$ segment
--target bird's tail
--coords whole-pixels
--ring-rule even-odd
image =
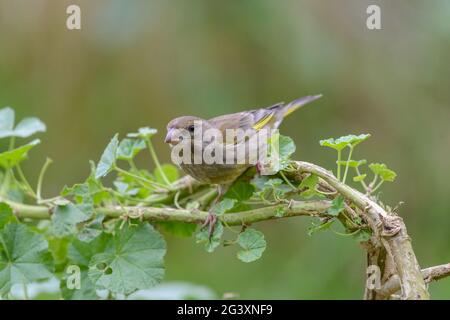
[[[284,116],[282,117],[285,117],[297,110],[303,106],[322,97],[322,94],[320,94],[316,95],[306,96],[295,100],[291,102],[283,107],[284,111]]]

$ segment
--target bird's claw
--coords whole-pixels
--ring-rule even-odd
[[[202,229],[206,227],[208,227],[208,236],[210,240],[214,232],[216,221],[217,223],[217,216],[213,213],[210,212],[204,222],[201,227]]]

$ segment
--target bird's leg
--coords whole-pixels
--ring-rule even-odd
[[[261,175],[261,173],[263,169],[263,165],[259,160],[256,164],[256,170],[259,175]]]
[[[201,228],[208,226],[208,230],[209,238],[211,238],[214,232],[215,225],[217,221],[217,216],[213,211],[215,206],[221,199],[224,195],[228,189],[229,185],[218,185],[217,192],[218,190],[218,194],[216,197],[212,202],[210,205],[210,207],[207,218],[206,219]]]

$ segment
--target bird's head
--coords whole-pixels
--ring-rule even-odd
[[[164,142],[173,145],[180,143],[184,138],[190,137],[193,142],[194,136],[194,132],[199,129],[205,129],[209,127],[208,121],[198,117],[190,116],[185,116],[176,118],[169,122],[167,126],[167,134]]]

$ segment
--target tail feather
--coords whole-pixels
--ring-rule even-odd
[[[284,118],[285,117],[297,110],[303,106],[322,97],[322,94],[320,94],[316,95],[306,96],[295,100],[284,106],[283,109],[285,110],[284,114]]]

